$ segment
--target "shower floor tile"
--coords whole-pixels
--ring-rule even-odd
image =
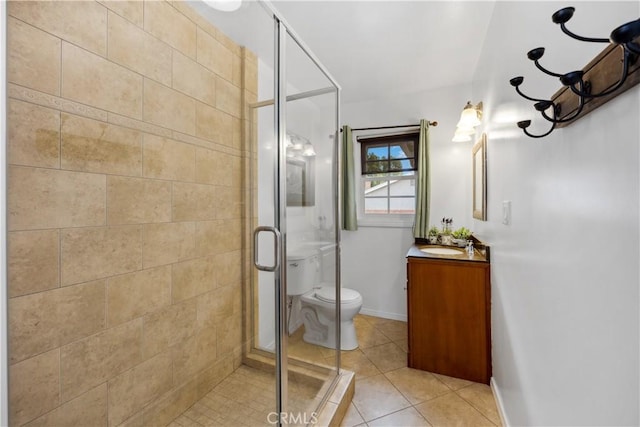
[[[356,391],[352,402],[349,406],[341,425],[345,427],[360,426],[423,426],[438,425],[497,426],[501,425],[494,397],[489,386],[409,368],[406,363],[407,345],[406,322],[386,319],[365,315],[359,315],[354,318],[360,347],[354,350],[341,352],[342,367],[356,373]],[[267,415],[275,408],[274,390],[276,385],[273,374],[246,366],[241,366],[203,398],[170,424],[170,427],[196,427],[205,426],[238,427],[270,426]],[[289,355],[300,360],[330,366],[335,365],[335,350],[309,344],[302,340],[303,327],[289,337]],[[319,389],[309,384],[291,382],[289,389],[289,412],[302,411],[317,402]]]
[[[275,379],[273,374],[258,369],[243,365],[226,378],[211,391],[172,422],[168,427],[199,427],[203,426],[240,427],[269,426],[274,424],[269,422],[268,415],[274,411],[275,405]],[[295,412],[302,411],[315,401],[319,388],[311,385],[298,382],[289,386],[296,392],[290,392],[289,401],[289,412]]]

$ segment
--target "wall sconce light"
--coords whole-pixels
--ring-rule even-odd
[[[287,132],[286,137],[286,145],[287,157],[293,157],[297,155],[301,155],[307,157],[317,156],[312,143],[307,139],[292,132]]]
[[[460,119],[456,126],[456,130],[452,142],[466,142],[472,140],[472,135],[476,132],[475,128],[481,124],[483,105],[481,101],[477,105],[473,106],[469,100],[461,112]]]
[[[308,142],[304,144],[302,152],[302,155],[306,157],[312,157],[316,155],[315,149],[314,149],[313,145],[309,142]]]
[[[516,123],[528,137],[539,138],[547,136],[557,127],[563,127],[567,125],[638,83],[640,79],[637,72],[640,68],[637,63],[640,55],[640,19],[623,24],[612,31],[609,39],[584,37],[574,34],[564,25],[572,18],[575,8],[567,7],[556,11],[552,16],[552,21],[560,26],[562,31],[570,37],[580,41],[596,43],[612,43],[583,69],[562,74],[549,71],[538,62],[546,50],[542,47],[530,50],[526,55],[541,72],[559,79],[564,87],[548,100],[535,98],[525,95],[519,88],[525,78],[521,76],[511,78],[510,83],[521,97],[534,102],[534,107],[551,125],[550,129],[542,134],[530,134],[527,129],[531,123],[530,119]],[[621,71],[614,68],[619,68],[622,62]]]

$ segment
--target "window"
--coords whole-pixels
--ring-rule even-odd
[[[361,191],[359,211],[362,219],[381,219],[389,226],[389,220],[397,222],[397,225],[411,225],[415,211],[415,172],[417,168],[418,144],[419,133],[359,138],[361,151]]]

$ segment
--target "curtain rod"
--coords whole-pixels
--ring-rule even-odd
[[[376,127],[358,128],[354,128],[350,130],[354,131],[373,130],[388,129],[397,128],[418,127],[421,125],[419,124],[414,124],[410,125],[402,125],[386,126]],[[438,125],[438,121],[432,121],[434,122],[429,122],[429,125],[434,127]],[[342,129],[339,130],[342,132]]]

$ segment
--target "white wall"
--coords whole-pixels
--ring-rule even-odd
[[[463,226],[472,229],[471,201],[471,143],[455,143],[451,141],[461,111],[467,101],[479,102],[472,97],[471,84],[462,86],[446,87],[437,90],[398,95],[393,97],[343,105],[341,121],[354,128],[410,124],[417,124],[421,118],[438,122],[438,126],[430,128],[431,201],[430,223],[439,227],[441,217],[453,217],[455,229]],[[412,227],[401,228],[361,227],[356,231],[342,231],[342,286],[358,290],[364,296],[362,313],[406,321],[406,254],[413,241]],[[360,158],[359,145],[355,143],[356,159]]]
[[[443,216],[454,216],[457,226],[467,225],[492,246],[492,309],[494,382],[509,425],[640,425],[639,405],[640,205],[640,86],[634,88],[566,128],[538,140],[524,137],[514,122],[535,116],[531,104],[518,96],[508,82],[511,77],[525,75],[522,90],[534,97],[548,97],[559,88],[557,80],[541,74],[525,56],[530,48],[546,46],[543,64],[559,73],[581,68],[604,47],[575,41],[562,34],[549,17],[564,4],[553,2],[497,2],[473,85],[344,105],[342,123],[357,127],[415,123],[422,117],[440,122],[440,126],[431,130],[432,152],[432,221]],[[359,290],[364,299],[363,312],[399,319],[406,315],[404,254],[412,241],[410,229],[364,227],[354,232],[343,232],[342,285]],[[450,140],[460,109],[469,98],[473,102],[484,101],[485,110],[484,130],[488,133],[488,222],[470,219],[470,144],[453,145]],[[569,26],[575,33],[605,38],[615,26],[639,17],[639,2],[575,2],[576,13]],[[500,223],[504,199],[512,202],[512,224]],[[521,55],[504,57],[503,45],[522,45]],[[542,120],[535,120],[531,132],[538,133],[548,129]]]
[[[542,76],[525,57],[526,51],[539,45],[547,47],[544,64],[551,69],[567,71],[583,67],[602,47],[570,40],[549,20],[552,13],[563,5],[556,3],[497,2],[472,92],[485,102],[485,126],[488,136],[488,222],[474,221],[474,228],[492,247],[492,295],[493,377],[510,425],[639,425],[639,282],[640,239],[639,226],[640,87],[635,87],[577,122],[542,139],[527,138],[514,125],[515,121],[535,116],[531,103],[517,96],[508,81],[511,76],[525,75],[524,91],[533,97],[548,97],[560,87],[556,79]],[[571,28],[577,33],[605,38],[615,26],[639,17],[639,3],[588,2],[577,4]],[[500,55],[502,43],[522,45],[522,57],[505,58]],[[512,224],[501,224],[502,200],[512,201]],[[534,133],[546,130],[543,124],[538,123]]]

